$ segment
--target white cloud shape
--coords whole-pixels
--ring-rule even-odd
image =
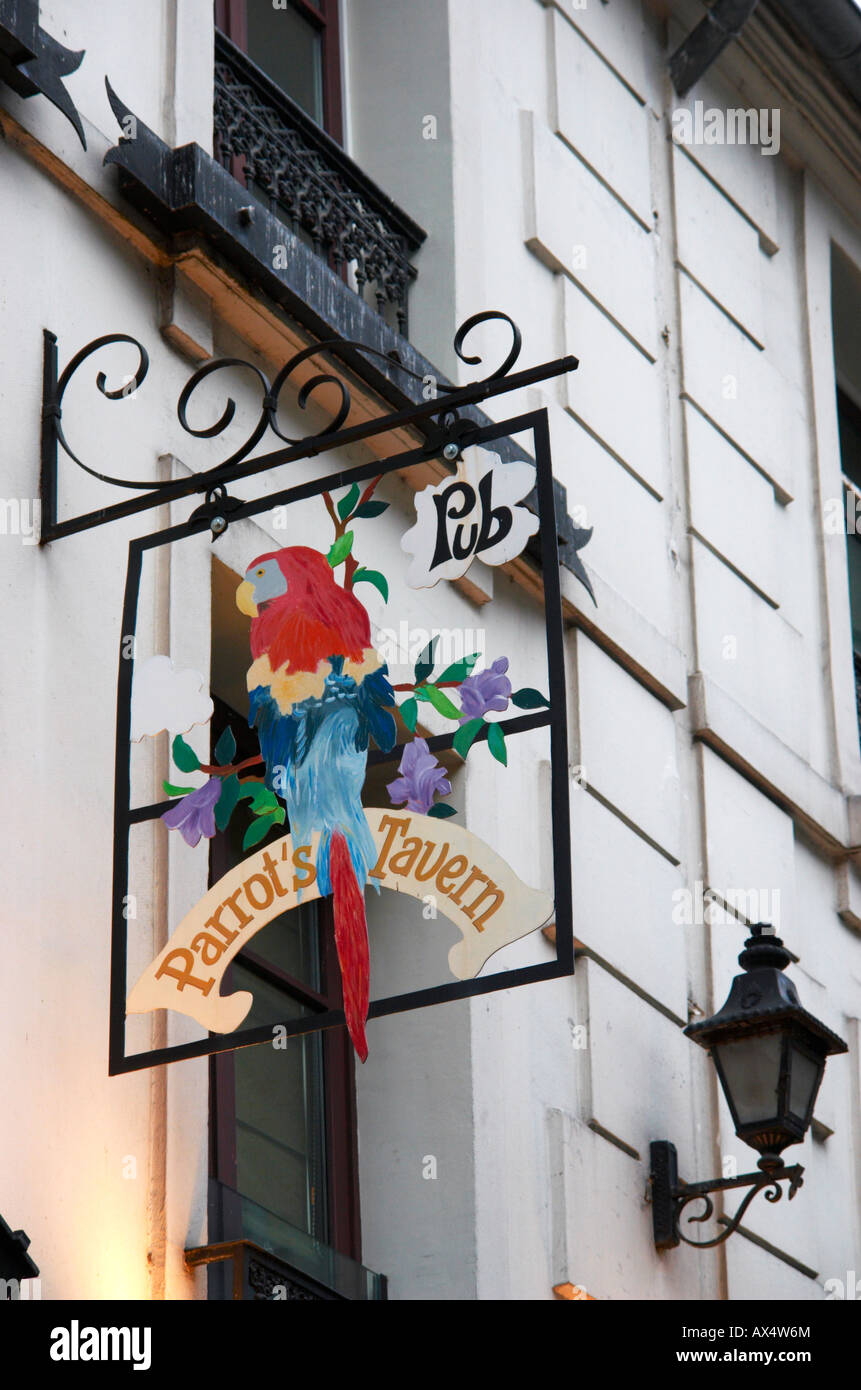
[[[498,454],[475,445],[464,450],[455,475],[415,495],[417,523],[401,537],[401,548],[412,557],[407,573],[407,583],[414,588],[431,588],[442,579],[454,580],[464,575],[475,557],[487,565],[501,565],[516,557],[539,528],[539,518],[520,502],[535,487],[536,467],[525,461],[503,463]]]
[[[190,668],[176,670],[170,657],[155,654],[135,666],[131,706],[131,741],[138,742],[166,730],[172,734],[184,733],[194,725],[207,723],[213,712],[212,700],[204,688],[205,684],[202,674]]]

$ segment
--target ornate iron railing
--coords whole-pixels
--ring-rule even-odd
[[[241,158],[246,183],[259,187],[287,216],[294,230],[309,237],[316,253],[329,261],[336,271],[351,265],[360,296],[370,285],[381,315],[387,305],[393,306],[399,332],[407,333],[407,292],[416,272],[409,258],[425,240],[425,233],[274,83],[220,32],[216,32],[214,126],[217,157],[230,169]]]
[[[288,1222],[215,1179],[210,1179],[208,1205],[210,1245],[185,1250],[188,1267],[209,1266],[208,1297],[213,1300],[276,1301],[340,1300],[345,1301],[378,1301],[387,1299],[387,1279],[293,1226]]]

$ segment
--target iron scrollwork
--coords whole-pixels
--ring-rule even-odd
[[[783,1193],[781,1183],[787,1181],[790,1201],[803,1184],[803,1167],[797,1164],[788,1167],[778,1160],[764,1163],[759,1172],[689,1184],[679,1179],[675,1146],[667,1141],[656,1141],[651,1144],[651,1198],[655,1244],[658,1249],[674,1248],[681,1242],[702,1249],[715,1247],[723,1243],[738,1229],[748,1208],[759,1193],[764,1191],[767,1202],[775,1203],[781,1200]],[[749,1189],[732,1217],[717,1216],[724,1228],[719,1235],[707,1240],[694,1239],[683,1229],[682,1220],[684,1211],[692,1202],[703,1202],[702,1211],[687,1216],[685,1225],[703,1224],[716,1216],[711,1194],[745,1187]]]
[[[163,485],[161,480],[136,480],[120,479],[97,471],[82,461],[69,445],[63,429],[62,416],[62,403],[68,385],[78,368],[96,352],[107,345],[124,342],[133,345],[139,353],[139,364],[134,374],[128,377],[121,387],[112,390],[108,389],[106,374],[100,370],[96,377],[96,386],[100,393],[109,400],[116,401],[130,397],[145,380],[149,367],[149,358],[145,348],[139,341],[130,335],[122,333],[107,334],[96,339],[79,351],[70,361],[58,379],[53,400],[44,402],[43,415],[53,418],[57,440],[68,456],[81,468],[93,477],[116,486],[131,488],[137,490],[155,488]]]
[[[253,428],[241,444],[218,463],[196,474],[199,492],[213,486],[226,469],[245,462],[269,430],[285,445],[301,446],[309,456],[324,442],[330,448],[347,422],[352,404],[349,386],[343,378],[332,372],[318,372],[304,381],[297,395],[297,406],[304,411],[322,386],[338,391],[338,408],[323,428],[309,435],[294,437],[284,431],[278,421],[279,398],[289,378],[304,363],[324,352],[340,358],[358,352],[380,358],[388,367],[419,383],[426,379],[401,362],[396,354],[386,353],[357,341],[334,338],[309,345],[296,353],[282,367],[271,382],[260,367],[244,358],[231,356],[211,359],[195,370],[181,390],[176,413],[182,430],[197,439],[214,439],[227,431],[236,416],[237,404],[229,394],[218,418],[210,424],[195,427],[188,418],[189,403],[199,385],[219,371],[239,368],[252,372],[261,390],[259,416]],[[115,389],[109,389],[104,371],[97,372],[96,387],[107,400],[120,401],[134,394],[148,375],[149,357],[143,345],[130,334],[116,333],[100,336],[74,355],[44,400],[43,417],[52,422],[57,443],[77,465],[92,476],[111,485],[138,490],[158,490],[168,498],[178,485],[165,480],[120,478],[90,467],[69,444],[63,428],[63,397],[77,370],[100,349],[125,342],[136,348],[140,358],[136,371]],[[467,336],[479,324],[498,319],[509,325],[513,343],[503,363],[481,381],[492,383],[504,379],[518,359],[522,344],[520,330],[508,315],[498,310],[487,310],[466,320],[458,330],[453,344],[458,358],[471,366],[483,360],[462,350]],[[461,388],[440,384],[434,388],[440,399],[440,414],[444,415],[446,398],[456,395]]]
[[[731,1219],[725,1220],[726,1224],[721,1234],[711,1239],[702,1241],[693,1239],[681,1228],[682,1213],[689,1203],[699,1200],[704,1202],[704,1211],[698,1215],[692,1215],[687,1218],[688,1224],[708,1221],[714,1215],[714,1205],[709,1195],[703,1192],[683,1193],[677,1197],[675,1216],[676,1231],[680,1240],[697,1248],[710,1248],[723,1243],[737,1230],[747,1209],[758,1194],[763,1191],[767,1201],[775,1203],[782,1199],[783,1191],[777,1178],[767,1174],[750,1174],[745,1177],[752,1185]],[[788,1197],[791,1201],[803,1181],[802,1170],[799,1164],[783,1170],[781,1176],[789,1179]]]
[[[64,398],[79,369],[103,349],[127,345],[137,350],[137,366],[120,384],[110,387],[104,370],[98,370],[94,384],[104,399],[116,403],[135,396],[148,376],[149,359],[145,346],[129,333],[110,333],[97,338],[77,352],[60,373],[56,335],[45,329],[41,458],[42,544],[185,497],[203,494],[205,500],[192,515],[196,521],[230,520],[230,501],[225,488],[233,481],[394,431],[415,430],[423,455],[453,460],[483,425],[475,408],[488,399],[576,370],[579,361],[572,355],[513,372],[523,346],[520,331],[508,314],[494,309],[472,315],[458,328],[453,345],[458,359],[472,367],[483,360],[465,349],[469,335],[480,325],[495,321],[506,325],[512,339],[504,359],[485,376],[461,386],[439,379],[420,357],[408,366],[396,349],[385,351],[358,341],[336,338],[316,342],[296,352],[271,379],[257,364],[242,357],[213,358],[197,367],[183,386],[177,402],[177,417],[182,430],[195,439],[216,440],[233,425],[238,413],[236,401],[229,393],[204,424],[190,420],[192,397],[209,378],[227,370],[251,372],[260,394],[253,425],[240,444],[211,466],[168,479],[118,477],[93,466],[68,442],[64,422]],[[137,495],[72,517],[59,517],[59,456],[61,450],[88,475]],[[367,375],[367,356],[379,360],[392,389],[405,403],[386,414],[349,423],[352,401],[346,374]],[[295,399],[299,411],[322,405],[331,411],[327,422],[317,431],[296,437],[287,432],[279,419],[279,402],[286,383],[305,365]],[[564,562],[595,598],[577,552],[588,541],[592,530],[576,529],[565,511],[564,488],[560,496],[559,536],[565,545]],[[335,360],[335,367],[315,370],[311,360],[322,355]],[[270,435],[268,452],[257,448]],[[385,396],[386,387],[373,388]]]

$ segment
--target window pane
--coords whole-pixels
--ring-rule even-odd
[[[791,1050],[791,1073],[790,1080],[789,1111],[803,1121],[806,1117],[812,1095],[818,1081],[820,1069],[819,1064],[797,1048]]]
[[[249,941],[248,950],[316,991],[320,991],[320,953],[318,929],[318,902],[301,905],[268,924]]]
[[[844,391],[838,388],[837,395],[838,417],[842,471],[857,487],[861,488],[861,411]]]
[[[238,1192],[317,1239],[326,1240],[327,1231],[323,1109],[322,1040],[319,1036],[288,1038],[283,1049],[267,1044],[239,1049],[235,1055],[236,1162]],[[266,983],[240,963],[233,964],[232,986],[252,990],[256,1001],[243,1026],[249,1027],[305,1013],[303,1005]]]
[[[847,537],[847,549],[850,595],[850,604],[852,623],[853,647],[855,652],[861,654],[861,536],[850,534]]]
[[[782,1038],[778,1033],[760,1037],[749,1038],[719,1046],[716,1051],[741,1124],[774,1118],[778,1112],[778,1092]]]
[[[322,40],[319,31],[292,8],[274,9],[270,0],[247,0],[247,50],[250,58],[319,124],[323,125],[322,79]]]

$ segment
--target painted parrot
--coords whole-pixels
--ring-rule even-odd
[[[316,869],[320,893],[332,895],[336,946],[341,972],[346,1023],[357,1055],[363,1063],[368,1052],[365,1030],[369,999],[369,952],[364,889],[378,854],[360,802],[370,738],[385,752],[395,746],[394,693],[387,679],[387,667],[371,645],[369,615],[352,592],[339,586],[326,557],[308,546],[291,546],[256,558],[236,592],[237,607],[253,619],[250,632],[252,663],[247,675],[250,725],[256,728],[266,770],[264,783],[284,799],[294,844],[308,844],[314,831],[320,832]]]

